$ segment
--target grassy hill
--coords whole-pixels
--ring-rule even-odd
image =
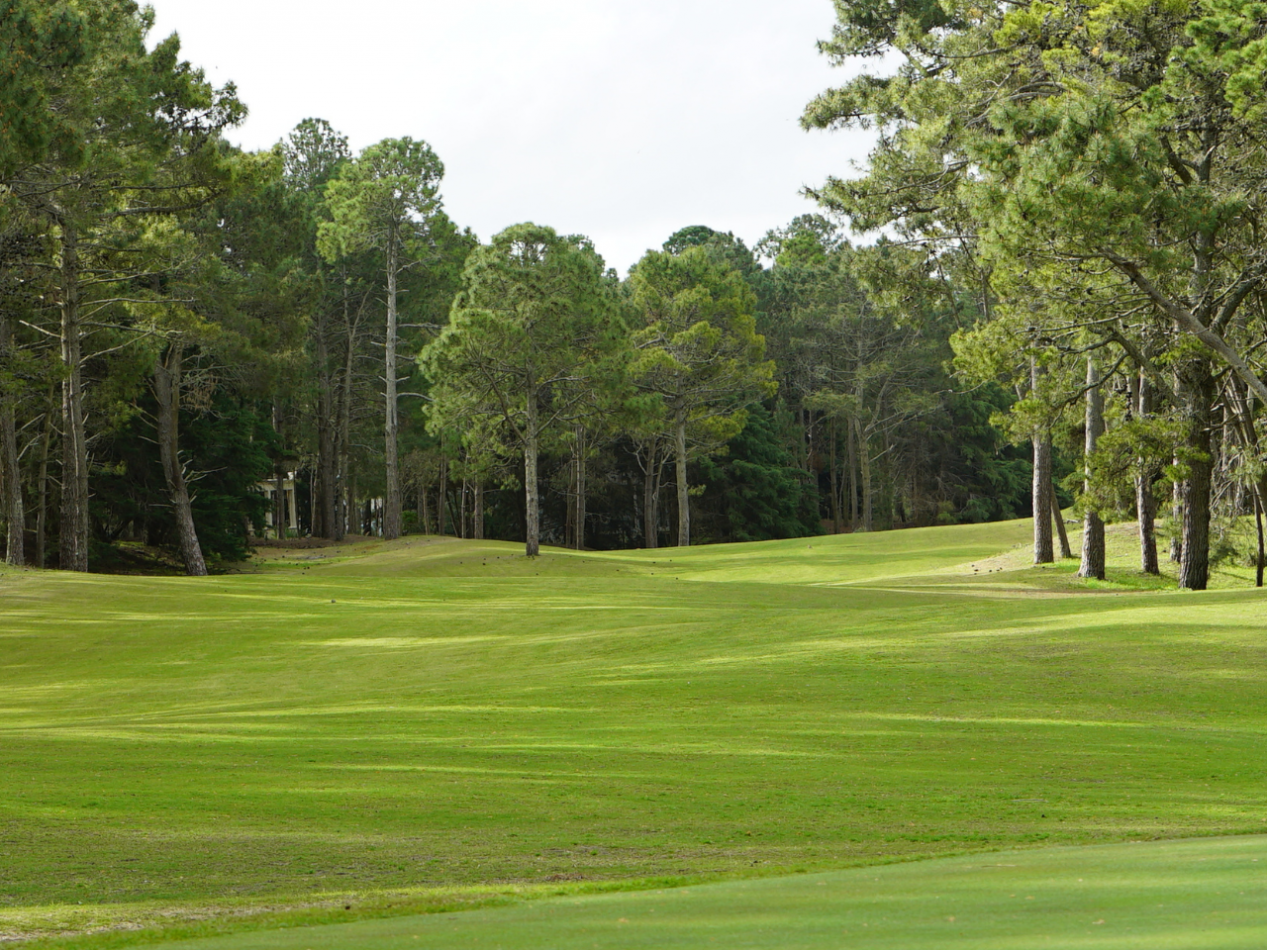
[[[1027,522],[688,549],[594,554],[554,551],[529,562],[510,544],[430,539],[265,554],[247,573],[200,580],[7,572],[0,586],[0,938],[148,927],[72,939],[76,946],[125,946],[155,938],[516,901],[523,897],[786,875],[989,851],[1267,832],[1267,643],[1262,592],[1233,588],[1197,594],[1157,590],[1125,569],[1130,547],[1120,538],[1117,583],[1089,586],[1071,577],[1073,566],[1027,567]]]

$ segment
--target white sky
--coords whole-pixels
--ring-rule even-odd
[[[828,35],[834,16],[828,0],[342,0],[150,0],[158,15],[154,39],[179,31],[185,57],[205,68],[213,82],[235,81],[252,116],[232,137],[249,149],[269,147],[306,116],[322,117],[349,136],[354,151],[387,136],[427,139],[447,166],[442,192],[449,215],[485,240],[507,225],[527,220],[590,236],[609,263],[622,271],[680,227],[701,223],[755,242],[768,230],[816,207],[798,191],[833,174],[849,175],[850,161],[864,159],[871,137],[858,133],[803,132],[797,123],[803,107],[816,93],[846,78],[816,52],[815,41]]]

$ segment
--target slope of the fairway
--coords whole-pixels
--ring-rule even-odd
[[[1267,831],[1267,648],[1260,591],[1192,593],[1073,590],[1065,573],[1001,569],[986,560],[1024,543],[1026,523],[693,549],[596,554],[555,551],[528,561],[510,544],[423,539],[271,554],[246,574],[199,579],[5,573],[0,587],[0,935],[34,935],[320,905],[395,912],[512,889],[770,875],[987,849]]]
[[[269,563],[300,570],[320,565],[326,576],[526,576],[550,578],[596,577],[701,580],[720,582],[753,581],[762,583],[828,585],[875,582],[896,583],[910,577],[942,573],[1026,544],[1030,535],[1029,522],[1008,522],[765,542],[641,550],[578,553],[562,549],[549,550],[544,558],[531,562],[519,556],[523,545],[494,542],[457,542],[452,539],[406,540],[388,548],[373,543],[321,550],[292,552]]]
[[[1260,950],[1267,942],[1267,837],[1249,837],[1001,853],[893,866],[659,890],[533,902],[510,907],[267,932],[163,944],[162,950],[591,950],[697,950],[716,946],[739,950],[1048,950]]]

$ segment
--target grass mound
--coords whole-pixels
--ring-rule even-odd
[[[436,539],[269,551],[246,574],[198,579],[6,573],[0,579],[0,936],[25,937],[140,927],[204,933],[255,925],[280,913],[292,922],[449,907],[565,891],[790,874],[1002,849],[1267,832],[1264,595],[1248,588],[1188,594],[1111,584],[1097,591],[1072,578],[1072,565],[1032,569],[1023,555],[1029,525],[1014,523],[675,550],[519,556],[516,545]],[[147,932],[75,938],[80,945],[121,945],[150,938]]]

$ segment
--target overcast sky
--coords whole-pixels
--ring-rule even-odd
[[[816,52],[815,41],[828,35],[834,14],[830,0],[340,0],[151,0],[158,17],[153,39],[179,32],[185,55],[216,83],[233,80],[252,115],[233,137],[248,149],[269,147],[306,116],[323,117],[348,136],[355,150],[387,136],[427,139],[447,166],[442,192],[449,215],[485,240],[505,226],[527,220],[590,236],[606,260],[622,271],[680,227],[696,223],[734,232],[750,243],[814,206],[799,189],[850,171],[850,160],[865,158],[870,138],[858,133],[802,132],[797,121],[807,100],[845,77]]]

